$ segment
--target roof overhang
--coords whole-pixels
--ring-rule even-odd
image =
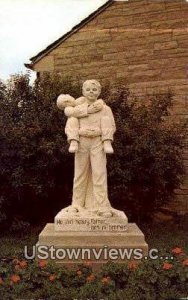
[[[109,0],[104,4],[82,21],[71,29],[71,30],[55,41],[46,48],[38,53],[38,54],[30,58],[31,63],[24,63],[25,67],[30,69],[33,70],[35,64],[57,47],[75,33],[87,24],[108,7],[116,0]]]

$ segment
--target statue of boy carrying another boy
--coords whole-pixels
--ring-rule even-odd
[[[65,109],[65,114],[68,118],[65,129],[68,141],[70,144],[68,152],[75,153],[75,165],[72,204],[67,211],[74,213],[76,213],[83,209],[87,209],[90,211],[95,211],[99,216],[108,217],[112,216],[111,206],[108,199],[107,182],[106,155],[114,152],[111,144],[116,129],[113,115],[110,107],[106,105],[102,99],[97,100],[101,92],[101,86],[99,82],[95,80],[88,80],[84,82],[82,90],[84,95],[76,100],[69,95],[60,95],[57,100],[57,106],[61,109]]]

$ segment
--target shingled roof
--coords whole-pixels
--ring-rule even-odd
[[[63,42],[76,32],[83,27],[89,22],[102,12],[115,1],[113,0],[108,0],[106,3],[101,6],[87,17],[80,22],[80,23],[75,26],[68,32],[52,43],[46,48],[38,53],[38,54],[30,58],[31,63],[29,64],[25,64],[26,67],[32,69],[33,69],[33,65],[40,60],[50,52],[57,47]]]

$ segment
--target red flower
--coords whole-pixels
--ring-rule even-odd
[[[79,269],[77,272],[78,277],[79,276],[83,275],[82,274],[82,273]]]
[[[179,247],[175,247],[177,248],[172,249],[172,253],[178,255],[183,253],[183,250]]]
[[[0,285],[3,284],[3,280],[0,276]]]
[[[163,269],[166,270],[168,270],[172,268],[174,266],[172,264],[168,263],[164,263],[163,265]]]
[[[137,269],[138,265],[138,263],[134,261],[128,263],[128,268],[132,270]]]
[[[49,280],[52,282],[56,279],[56,275],[53,274],[49,276]]]
[[[19,264],[21,268],[26,268],[27,267],[27,263],[24,259],[23,261],[20,261]]]
[[[19,275],[18,275],[15,274],[11,276],[11,281],[12,283],[16,283],[20,281],[21,280]]]
[[[110,280],[110,277],[108,275],[107,277],[103,277],[101,280],[102,283],[104,284],[108,284]]]
[[[183,261],[182,264],[184,266],[188,266],[188,259],[187,259]]]
[[[91,282],[95,280],[95,276],[92,274],[90,275],[86,278],[87,283],[88,282]]]
[[[38,263],[39,267],[41,268],[45,268],[47,265],[47,260],[40,260]]]

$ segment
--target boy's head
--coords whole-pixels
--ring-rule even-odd
[[[83,94],[88,100],[92,102],[96,101],[99,96],[101,92],[101,87],[100,83],[96,80],[88,80],[83,83],[83,89],[82,87]]]
[[[76,104],[75,99],[71,96],[68,94],[61,94],[57,99],[57,105],[60,110],[65,110],[63,109],[67,107],[71,106],[69,107],[74,107]]]

